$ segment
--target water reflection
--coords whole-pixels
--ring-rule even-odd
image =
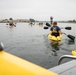
[[[55,50],[59,50],[59,46],[58,48],[59,44],[59,42],[51,42],[51,47],[55,49]]]
[[[57,52],[59,49],[59,42],[51,42],[51,45],[53,53],[52,55],[55,56],[57,56]]]
[[[73,40],[68,40],[68,45],[74,45],[75,43],[75,41]]]

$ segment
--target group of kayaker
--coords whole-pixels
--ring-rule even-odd
[[[51,28],[50,26],[50,34],[57,37],[58,36],[61,34],[63,34],[63,32],[62,32],[60,27],[58,25],[57,27],[57,22],[55,21],[52,26]]]

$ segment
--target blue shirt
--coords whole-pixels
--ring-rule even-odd
[[[52,31],[55,29],[57,32],[60,31],[60,27],[56,26],[53,26],[49,29]]]

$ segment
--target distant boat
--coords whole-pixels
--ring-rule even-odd
[[[40,21],[39,26],[43,26],[43,23],[41,22]]]
[[[34,25],[35,23],[34,22],[30,22],[29,25]]]
[[[14,19],[9,19],[9,26],[12,27],[14,26],[15,27],[17,26],[15,25],[16,23],[14,25],[13,20]]]
[[[13,23],[13,19],[11,17],[9,20],[9,25],[11,26],[15,25]]]

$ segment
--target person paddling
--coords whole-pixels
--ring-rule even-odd
[[[58,36],[61,34],[63,34],[63,33],[60,28],[61,27],[57,26],[57,22],[56,21],[52,24],[54,25],[50,28],[50,34],[57,37]]]

